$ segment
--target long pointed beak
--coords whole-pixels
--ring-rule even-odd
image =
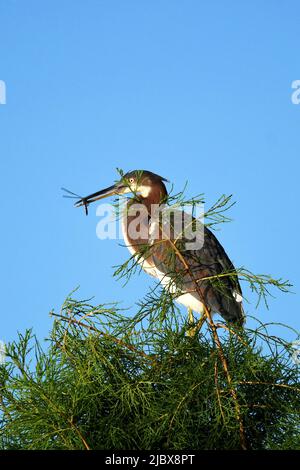
[[[116,184],[102,190],[96,192],[88,196],[84,197],[80,199],[74,204],[76,208],[77,207],[83,206],[85,207],[86,215],[88,214],[88,210],[87,208],[89,204],[96,201],[113,195],[118,194],[122,192],[123,186]]]

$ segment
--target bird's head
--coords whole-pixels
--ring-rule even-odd
[[[91,203],[104,198],[114,195],[120,195],[128,193],[132,193],[136,196],[139,196],[143,199],[147,199],[152,193],[157,201],[158,204],[167,194],[167,191],[164,182],[169,181],[164,178],[152,172],[145,170],[134,170],[122,175],[120,179],[113,184],[113,185],[82,198],[78,200],[75,204],[76,207],[85,206],[85,209]]]

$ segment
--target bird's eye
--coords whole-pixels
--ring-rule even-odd
[[[134,181],[134,178],[130,178],[129,181],[130,183],[134,183],[135,179]]]

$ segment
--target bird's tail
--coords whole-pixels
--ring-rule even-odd
[[[243,307],[242,298],[241,294],[237,294],[232,296],[223,296],[222,301],[222,306],[219,310],[219,312],[225,321],[233,323],[237,325],[242,326],[245,324],[246,318],[245,312]]]

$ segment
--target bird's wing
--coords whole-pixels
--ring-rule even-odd
[[[233,265],[223,248],[213,233],[206,227],[203,226],[202,233],[201,247],[193,250],[185,250],[186,244],[191,242],[184,237],[178,240],[171,236],[169,240],[153,241],[151,252],[153,262],[157,269],[167,277],[171,279],[171,283],[176,286],[180,292],[189,292],[214,312],[219,312],[226,321],[244,322],[244,314],[242,304],[242,291]]]

